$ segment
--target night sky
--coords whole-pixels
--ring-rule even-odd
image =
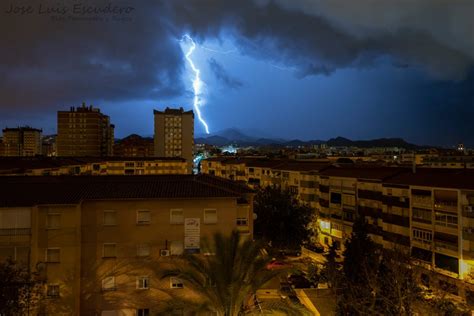
[[[116,127],[116,138],[132,134],[153,135],[153,110],[172,105],[192,109],[192,71],[184,56],[190,42],[179,40],[187,33],[198,43],[192,57],[204,83],[202,97],[205,103],[201,109],[212,133],[226,128],[235,127],[257,136],[308,139],[325,139],[340,136],[356,139],[387,137],[402,137],[413,143],[450,146],[460,141],[474,147],[474,1],[410,0],[317,1],[313,0],[254,0],[86,1],[5,1],[0,3],[0,128],[26,124],[43,129],[44,134],[56,133],[56,111],[85,103],[95,105],[110,116]],[[122,7],[131,7],[131,12],[86,14],[74,11],[78,3],[101,8],[110,3]],[[11,5],[32,6],[32,13],[10,13]],[[196,135],[204,134],[203,126],[196,120]]]

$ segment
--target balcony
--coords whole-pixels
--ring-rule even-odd
[[[474,241],[474,228],[469,227],[465,227],[464,229],[463,227],[463,239],[465,240]]]
[[[382,201],[382,192],[373,191],[367,190],[360,190],[359,188],[358,193],[358,197],[364,199],[368,199],[378,201]]]
[[[365,216],[370,216],[374,218],[380,218],[382,214],[382,211],[379,209],[374,208],[365,206],[359,206],[358,209],[360,215]]]
[[[393,214],[383,213],[382,216],[383,222],[388,224],[392,224],[405,227],[409,227],[409,218],[395,214]]]
[[[342,191],[344,192],[348,192],[353,193],[355,190],[355,186],[342,186]]]
[[[412,198],[412,205],[415,206],[419,206],[429,208],[431,209],[432,207],[432,201],[430,196],[421,196],[413,195]]]
[[[436,200],[435,200],[434,205],[435,210],[445,210],[455,212],[457,212],[457,206],[458,208],[457,201]]]
[[[321,207],[325,207],[328,208],[329,206],[329,202],[328,200],[322,199],[320,197],[319,202]]]
[[[31,235],[31,228],[3,228],[5,229],[0,229],[0,236],[18,236]]]
[[[462,213],[464,217],[473,218],[474,218],[474,206],[472,205],[467,205],[463,207]]]
[[[382,199],[383,203],[387,205],[388,206],[394,206],[404,208],[409,208],[409,202],[410,204],[409,198],[408,198],[393,196],[384,195]]]
[[[437,251],[448,250],[456,252],[458,251],[458,245],[454,244],[449,242],[436,240],[435,243],[435,250]]]
[[[432,250],[432,241],[427,240],[419,238],[417,238],[413,237],[412,241],[412,245],[418,247],[419,247],[426,250]]]
[[[329,193],[329,186],[325,185],[321,185],[320,183],[319,187],[319,191],[322,193]]]

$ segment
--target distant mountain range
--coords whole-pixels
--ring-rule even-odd
[[[327,144],[328,147],[357,147],[361,148],[380,147],[395,147],[409,149],[416,149],[427,148],[425,147],[409,143],[400,138],[384,138],[369,140],[352,140],[342,137],[332,138],[326,141],[320,140],[314,140],[304,141],[296,139],[292,140],[287,140],[279,138],[263,138],[250,136],[235,128],[229,128],[206,137],[199,137],[195,139],[195,143],[207,144],[217,146],[235,145],[243,147],[248,146],[279,146],[284,147],[288,146],[292,147],[314,145]]]

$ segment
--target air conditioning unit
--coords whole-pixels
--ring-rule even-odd
[[[163,250],[160,250],[160,256],[170,256],[170,251],[165,249],[161,249]]]
[[[474,212],[474,207],[472,205],[468,205],[464,207],[465,211],[468,212]]]

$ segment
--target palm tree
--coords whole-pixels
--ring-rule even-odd
[[[213,236],[213,243],[204,242],[204,249],[211,249],[212,255],[185,255],[176,269],[166,271],[161,274],[163,278],[174,276],[184,281],[186,287],[200,296],[199,304],[194,304],[195,310],[215,311],[219,316],[235,316],[250,313],[251,302],[257,290],[272,279],[286,272],[285,270],[270,270],[266,268],[272,259],[267,253],[262,243],[240,238],[239,233],[234,231],[228,238],[219,233]],[[274,310],[279,310],[289,315],[303,315],[304,309],[301,305],[289,304],[286,300],[281,304],[267,308]],[[193,304],[188,301],[184,305],[189,308]]]

